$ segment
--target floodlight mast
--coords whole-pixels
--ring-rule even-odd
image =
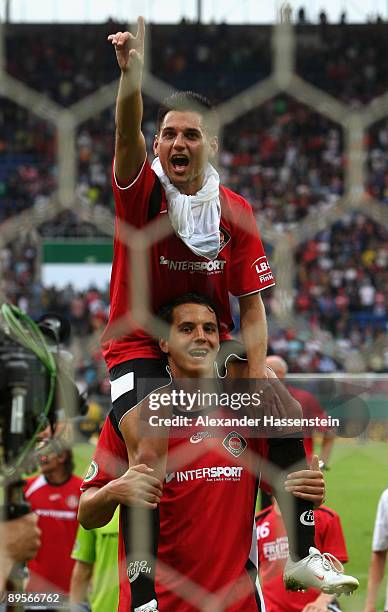
[[[11,0],[5,0],[5,9],[4,22],[6,23],[10,23],[10,10]]]
[[[202,0],[197,0],[197,22],[199,25],[202,21]],[[388,0],[387,1],[388,3]]]

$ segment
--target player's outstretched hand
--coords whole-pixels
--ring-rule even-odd
[[[129,468],[121,477],[109,483],[110,495],[117,502],[129,506],[140,506],[155,509],[160,500],[162,493],[162,484],[160,480],[153,476],[154,470],[143,463]]]
[[[323,474],[319,468],[319,459],[317,455],[314,455],[312,459],[311,465],[309,470],[302,470],[288,474],[284,485],[286,490],[297,497],[304,499],[313,503],[315,507],[319,507],[325,500],[325,482]]]
[[[119,32],[109,35],[107,40],[110,41],[115,48],[117,61],[122,72],[126,72],[128,70],[135,75],[141,74],[142,67],[144,62],[144,48],[145,26],[145,22],[143,17],[138,17],[138,26],[136,36],[127,31],[125,32]]]

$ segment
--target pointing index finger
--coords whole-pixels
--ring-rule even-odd
[[[145,31],[145,21],[143,16],[139,16],[137,21],[138,27],[136,37],[143,48],[144,45]]]

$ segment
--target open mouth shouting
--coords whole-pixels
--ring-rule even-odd
[[[174,154],[170,159],[170,163],[177,174],[183,174],[186,170],[186,169],[189,164],[189,158],[184,154]]]

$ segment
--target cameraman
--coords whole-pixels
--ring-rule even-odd
[[[31,559],[36,555],[41,543],[41,531],[38,525],[38,516],[32,512],[16,519],[3,522],[0,523],[0,591],[5,590],[7,579],[15,563],[23,563]]]

